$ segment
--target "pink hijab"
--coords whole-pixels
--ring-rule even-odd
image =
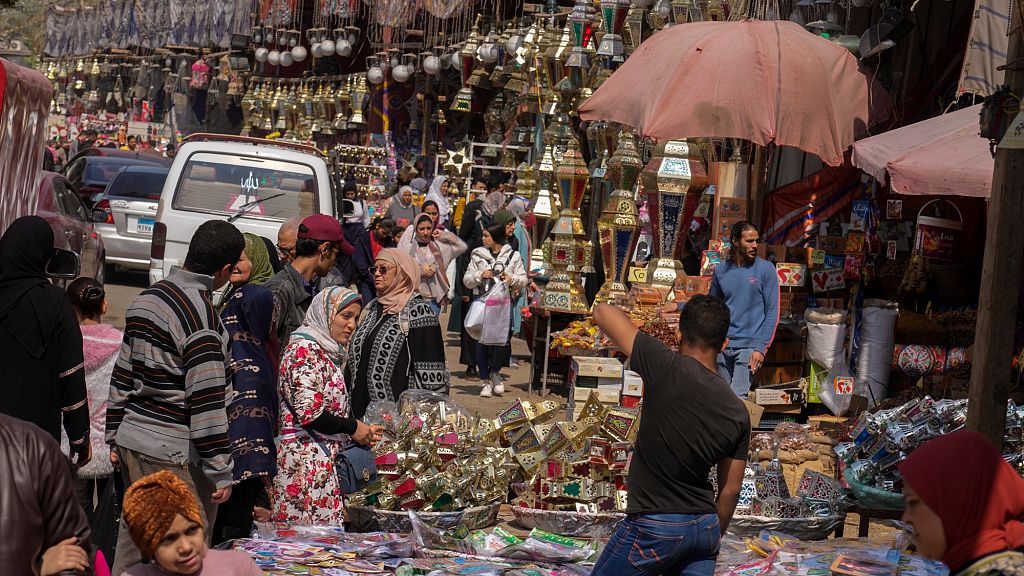
[[[397,267],[396,275],[390,284],[379,292],[377,300],[382,305],[385,314],[398,314],[418,291],[420,282],[420,274],[419,267],[413,257],[407,253],[394,248],[384,248],[375,259],[391,263]]]

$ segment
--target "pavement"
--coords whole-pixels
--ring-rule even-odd
[[[465,366],[459,364],[460,348],[458,333],[446,332],[446,354],[448,365],[452,372],[452,380],[450,394],[454,401],[471,412],[487,417],[493,417],[517,398],[536,400],[542,399],[539,393],[529,394],[526,389],[530,378],[530,355],[524,339],[513,338],[513,359],[519,363],[518,368],[504,368],[501,373],[505,378],[505,394],[501,397],[483,398],[479,396],[481,385],[480,379],[469,379],[465,377]],[[108,308],[104,321],[123,330],[125,320],[125,311],[132,301],[148,284],[147,271],[119,270],[109,276],[106,287]],[[442,311],[441,326],[446,328],[448,320],[448,311]],[[558,395],[551,395],[549,390],[549,398],[558,399]]]

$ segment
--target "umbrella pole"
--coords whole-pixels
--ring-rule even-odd
[[[980,293],[976,325],[976,337],[969,395],[967,427],[986,436],[998,447],[1002,447],[1011,372],[1010,360],[1013,355],[1014,330],[1017,317],[1024,239],[1024,193],[1024,149],[1008,149],[1000,147],[996,152],[988,216]],[[1024,67],[1020,59],[1024,57],[1024,16],[1019,2],[1013,2],[1005,81],[1013,94],[1024,94]]]
[[[768,180],[768,159],[775,144],[770,144],[766,147],[755,144],[751,144],[753,148],[753,154],[749,185],[749,207],[750,211],[748,220],[756,226],[760,226],[763,219],[761,214],[764,196],[767,192]]]

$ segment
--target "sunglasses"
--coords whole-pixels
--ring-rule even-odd
[[[392,267],[376,265],[368,268],[368,271],[372,274],[370,275],[375,275],[379,272],[382,277],[387,275],[392,270],[396,267]]]

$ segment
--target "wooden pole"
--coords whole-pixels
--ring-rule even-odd
[[[1011,373],[1015,322],[1018,314],[1018,297],[1024,239],[1024,193],[1024,149],[999,149],[996,154],[989,210],[971,379],[967,427],[984,435],[1001,448],[1003,443],[1006,409]],[[1021,27],[1024,20],[1019,3],[1013,2],[1006,74],[1006,82],[1014,95],[1024,93],[1024,32]]]

